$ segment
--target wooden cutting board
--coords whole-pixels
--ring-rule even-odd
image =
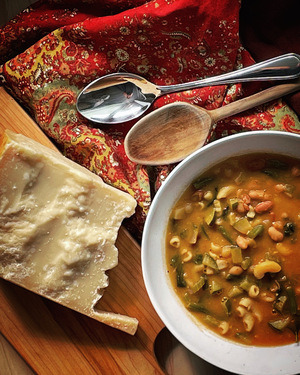
[[[100,301],[99,308],[135,317],[139,320],[139,327],[137,332],[133,337],[73,311],[4,280],[0,279],[0,331],[22,357],[37,374],[74,375],[94,375],[126,374],[135,375],[162,374],[153,354],[153,343],[163,324],[154,310],[149,299],[143,282],[140,259],[140,247],[125,229],[121,227],[116,244],[119,251],[119,265],[109,272],[110,284]],[[0,87],[0,135],[7,128],[30,137],[51,148],[55,148],[51,142],[44,134],[37,125],[4,89]]]

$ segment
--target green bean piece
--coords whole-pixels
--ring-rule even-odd
[[[215,179],[211,177],[205,177],[207,178],[202,178],[198,179],[195,181],[194,181],[193,185],[196,190],[200,189],[206,186]]]
[[[250,230],[247,234],[247,236],[253,239],[262,234],[264,230],[264,225],[260,224],[257,225]]]
[[[205,317],[205,321],[211,325],[215,326],[219,326],[220,322],[220,321],[211,315],[206,315]]]
[[[244,269],[242,270],[246,270],[251,266],[252,262],[251,258],[249,257],[245,257],[243,261],[241,263],[241,267]]]
[[[287,296],[283,295],[282,295],[278,297],[274,303],[274,309],[279,312],[282,313],[284,309],[285,305],[287,301]]]
[[[176,233],[178,230],[178,220],[176,220],[173,218],[171,218],[170,221],[170,225],[172,232],[172,233]]]
[[[212,280],[210,285],[209,288],[210,294],[215,294],[221,292],[223,288],[221,284],[217,281],[216,280]]]
[[[178,264],[180,260],[180,258],[178,254],[174,255],[171,259],[171,263],[170,261],[172,267],[175,267],[173,268],[177,267]]]
[[[208,253],[204,253],[203,259],[202,264],[203,262],[203,265],[207,266],[215,270],[218,270],[218,267],[216,262],[215,259],[212,258]]]
[[[288,325],[290,322],[290,317],[285,318],[276,320],[270,321],[268,323],[271,327],[279,331],[283,331]]]
[[[186,307],[190,310],[197,312],[200,312],[209,315],[211,314],[207,308],[202,304],[198,302],[187,302]]]
[[[227,297],[223,297],[221,301],[221,304],[223,307],[227,316],[230,316],[232,312],[232,305],[231,300]]]
[[[201,225],[201,229],[205,237],[209,240],[210,238],[204,226],[205,225]]]
[[[231,254],[232,260],[234,264],[241,264],[243,260],[242,252],[240,247],[236,246],[232,246],[231,249]]]
[[[176,270],[176,274],[177,286],[180,287],[186,287],[187,284],[186,283],[184,276],[183,264],[180,262],[181,263],[177,264]]]
[[[176,268],[176,274],[177,286],[180,287],[186,287],[186,282],[184,278],[183,264],[181,263],[180,256],[177,254],[171,258],[171,266],[175,268]]]
[[[203,260],[203,255],[201,254],[196,254],[193,259],[193,262],[198,265],[201,264],[202,264]]]
[[[192,292],[195,293],[199,291],[201,289],[202,289],[206,282],[206,278],[203,276],[201,276],[198,281],[194,284],[192,288]]]
[[[226,240],[233,245],[235,245],[235,242],[231,237],[227,230],[221,225],[217,227],[219,231]]]
[[[286,289],[289,306],[290,313],[293,315],[296,315],[297,313],[298,308],[297,306],[297,302],[294,289],[292,286],[287,286]]]
[[[227,216],[230,210],[229,211],[229,206],[227,206],[223,209],[221,217],[225,219]]]
[[[247,276],[246,275],[240,283],[239,286],[244,290],[247,292],[248,292],[251,286],[255,284],[256,283],[252,281],[248,275]]]
[[[231,299],[232,298],[236,297],[244,293],[244,290],[240,287],[236,285],[235,285],[229,290],[228,295]]]
[[[189,237],[189,243],[191,244],[195,244],[197,242],[199,230],[198,226],[194,224],[192,224],[191,233]]]

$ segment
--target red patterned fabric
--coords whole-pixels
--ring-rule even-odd
[[[140,74],[155,84],[166,85],[189,81],[220,74],[253,64],[254,60],[241,43],[239,36],[239,23],[240,1],[236,0],[117,0],[49,1],[37,2],[0,29],[0,60],[3,64],[0,71],[4,85],[29,112],[46,134],[53,139],[67,156],[102,177],[104,181],[133,195],[138,203],[138,209],[134,219],[130,221],[131,229],[136,235],[140,234],[152,197],[173,166],[150,168],[132,163],[125,154],[123,144],[124,137],[135,121],[124,124],[96,126],[83,118],[76,112],[76,97],[83,87],[93,80],[106,74],[121,71]],[[300,125],[296,113],[283,102],[279,100],[219,122],[210,137],[210,141],[236,132],[260,129],[275,129],[300,133]],[[214,109],[266,87],[268,83],[253,83],[251,84],[209,87],[165,96],[158,99],[150,110],[178,100],[192,103],[208,109]]]

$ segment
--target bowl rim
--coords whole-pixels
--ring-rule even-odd
[[[202,156],[215,151],[213,159],[220,159],[207,166],[200,170],[199,175],[212,166],[222,160],[217,154],[217,150],[224,145],[229,146],[241,140],[245,142],[249,140],[249,144],[256,141],[262,142],[267,137],[275,138],[281,140],[300,141],[300,135],[281,131],[267,130],[265,131],[248,131],[229,136],[209,143],[186,158],[173,169],[155,195],[145,222],[141,245],[141,260],[143,277],[147,293],[154,308],[163,322],[169,330],[185,347],[198,356],[216,366],[228,371],[245,375],[278,374],[298,374],[300,370],[300,345],[292,344],[274,347],[270,346],[250,346],[239,344],[219,336],[195,321],[186,310],[172,288],[165,268],[164,243],[166,224],[162,225],[162,214],[164,220],[169,216],[171,205],[168,212],[163,213],[164,206],[171,201],[176,202],[185,189],[189,185],[196,175],[179,188],[174,187],[178,178]],[[193,337],[187,338],[184,332],[187,328],[196,335],[198,341]],[[243,152],[235,152],[223,158],[225,159],[248,152],[244,150]],[[266,152],[271,154],[273,146],[265,151],[256,150],[256,145],[252,153]],[[171,185],[176,192],[170,195],[167,190]],[[185,327],[178,327],[177,317],[183,318],[180,324]],[[153,263],[157,268],[158,272],[153,270]],[[294,156],[288,151],[283,154]],[[166,301],[166,292],[170,298]],[[274,150],[275,154],[280,152]],[[166,306],[168,301],[170,305]]]

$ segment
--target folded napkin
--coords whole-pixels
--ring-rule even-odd
[[[104,181],[131,194],[138,201],[138,209],[133,219],[126,224],[137,239],[140,235],[153,195],[174,165],[149,168],[130,162],[124,151],[123,139],[135,120],[125,124],[94,126],[76,112],[76,99],[79,92],[91,81],[106,74],[120,71],[140,74],[150,81],[160,85],[180,83],[220,74],[253,64],[254,60],[239,38],[241,4],[239,0],[118,0],[91,0],[71,1],[50,0],[37,2],[17,16],[0,29],[0,76],[6,88],[29,112],[46,134],[53,139],[65,155],[102,177]],[[300,133],[300,124],[296,113],[280,99],[219,122],[210,136],[209,141],[237,132],[264,129],[280,130]],[[269,83],[247,83],[203,88],[164,96],[158,99],[150,110],[175,101],[189,102],[208,109],[214,109],[267,87]],[[248,33],[244,33],[245,40],[252,40]],[[282,52],[277,51],[266,57],[274,56]],[[298,52],[291,50],[283,52]],[[258,1],[252,0],[257,5]]]

